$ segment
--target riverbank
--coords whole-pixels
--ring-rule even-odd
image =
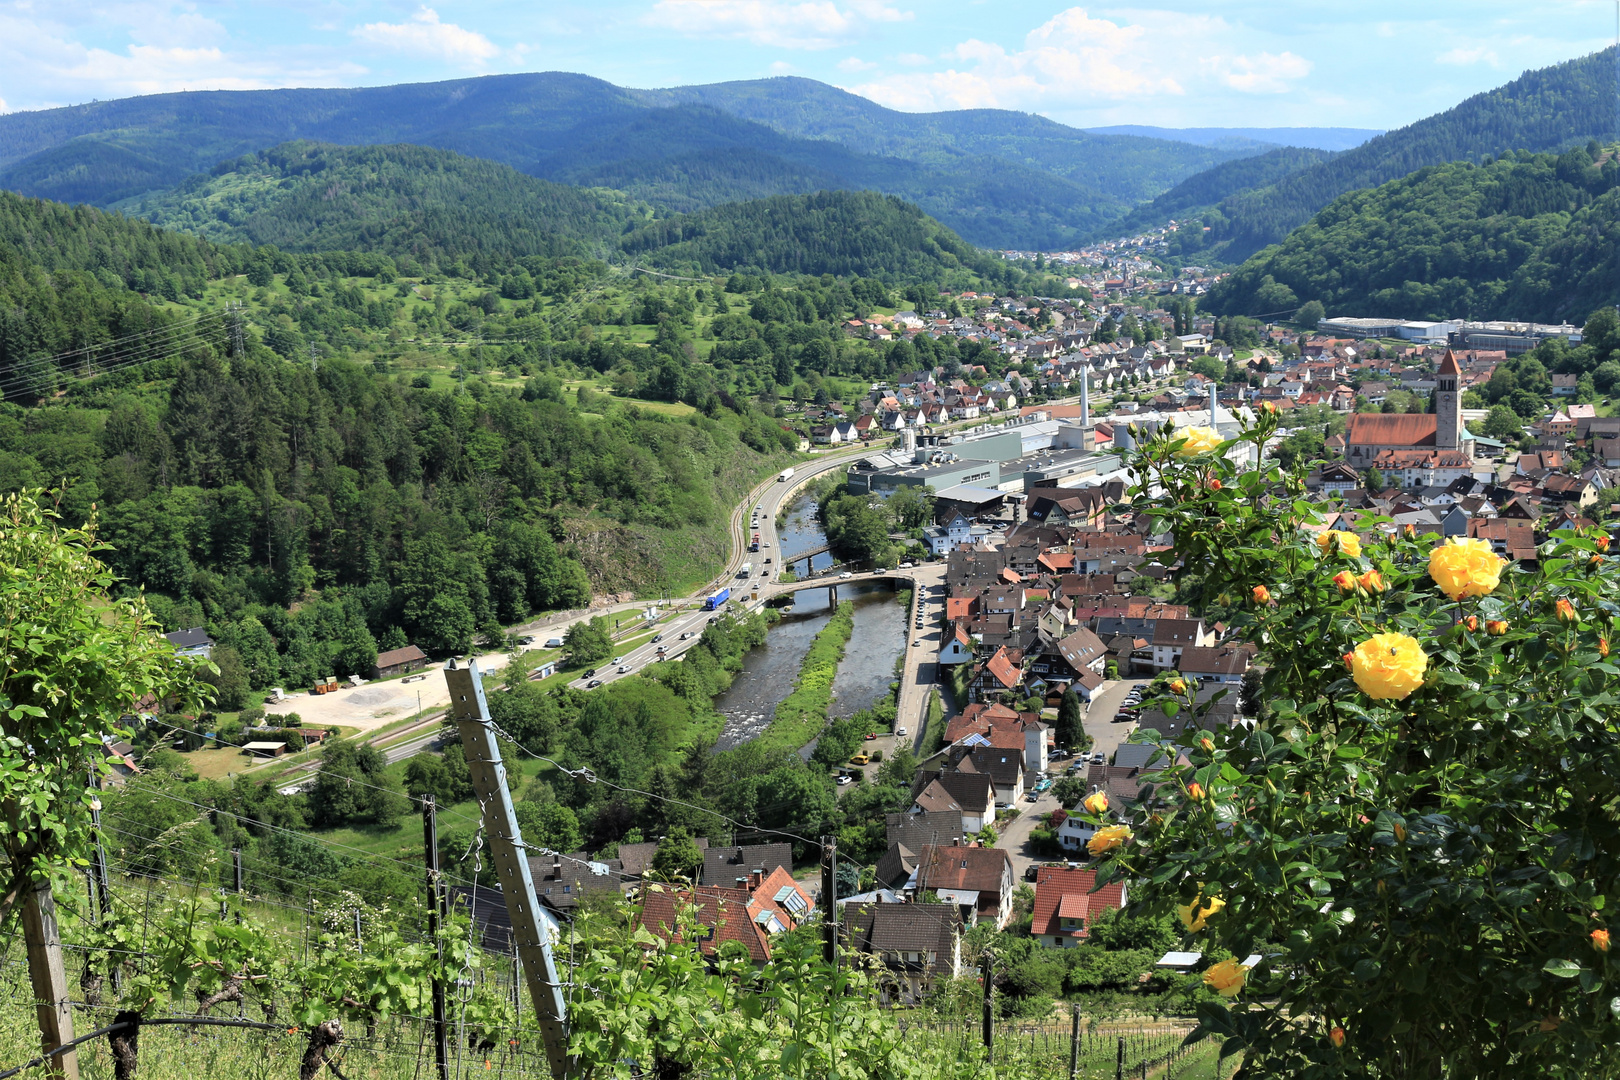
[[[795,752],[815,738],[827,723],[834,681],[854,627],[854,605],[850,600],[840,603],[827,624],[816,636],[805,656],[791,692],[776,708],[771,723],[757,739],[766,752],[790,751]]]

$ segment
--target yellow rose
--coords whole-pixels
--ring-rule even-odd
[[[1179,435],[1171,437],[1184,440],[1175,453],[1180,457],[1191,457],[1214,450],[1223,441],[1217,432],[1212,427],[1192,427]]]
[[[1417,640],[1402,633],[1382,633],[1363,642],[1348,656],[1354,680],[1359,688],[1370,697],[1379,700],[1405,698],[1422,685],[1427,659]]]
[[[1083,800],[1082,804],[1087,811],[1095,815],[1099,815],[1105,812],[1108,808],[1109,803],[1106,794],[1101,791],[1096,791],[1089,795]]]
[[[1453,600],[1489,595],[1500,584],[1500,574],[1505,561],[1495,554],[1487,541],[1479,539],[1454,538],[1434,550],[1429,559],[1429,573],[1444,594]]]
[[[1317,536],[1316,543],[1324,554],[1332,555],[1334,542],[1337,541],[1340,553],[1351,558],[1358,558],[1361,554],[1361,541],[1357,534],[1341,530],[1327,530]]]
[[[1201,908],[1194,904],[1178,906],[1177,911],[1181,920],[1190,932],[1196,933],[1203,929],[1208,918],[1216,914],[1225,906],[1225,902],[1216,895],[1207,898]]]
[[[1228,959],[1214,965],[1205,971],[1203,978],[1204,984],[1225,998],[1235,997],[1242,989],[1246,980],[1246,971],[1236,960]]]
[[[1131,839],[1132,833],[1128,827],[1121,825],[1115,825],[1098,830],[1087,843],[1087,850],[1091,855],[1098,856],[1122,846],[1126,842]]]

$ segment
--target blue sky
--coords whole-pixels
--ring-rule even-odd
[[[1614,0],[1428,0],[1153,2],[1122,8],[1017,0],[488,0],[425,3],[415,0],[279,0],[275,4],[222,0],[0,0],[0,108],[10,111],[183,89],[377,85],[519,71],[574,70],[628,86],[656,87],[792,74],[816,78],[908,112],[991,106],[1034,112],[1077,126],[1135,123],[1169,126],[1400,126],[1507,81],[1523,71],[1600,49],[1615,39]]]

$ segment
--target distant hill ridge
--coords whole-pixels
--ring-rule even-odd
[[[1311,300],[1321,301],[1328,315],[1375,316],[1415,319],[1509,318],[1582,323],[1596,308],[1620,302],[1620,160],[1594,142],[1559,155],[1519,152],[1482,164],[1458,162],[1429,167],[1383,185],[1342,195],[1282,242],[1257,254],[1212,289],[1202,306],[1218,315],[1274,315]]]
[[[608,185],[667,211],[692,211],[730,201],[835,188],[879,190],[912,201],[978,245],[997,247],[1065,247],[1086,240],[1137,203],[1211,166],[1261,149],[1204,147],[1173,141],[1090,134],[1036,116],[996,110],[921,115],[903,114],[809,79],[775,79],[663,90],[630,90],[583,75],[551,72],[356,89],[303,89],[165,94],[0,116],[0,187],[60,201],[105,205],[171,187],[222,162],[298,139],[347,145],[416,143],[495,161],[533,176],[576,185]]]
[[[1521,150],[1554,151],[1597,139],[1611,139],[1617,130],[1616,48],[1524,74],[1500,88],[1474,95],[1453,108],[1372,139],[1362,145],[1257,187],[1232,193],[1217,203],[1210,241],[1228,261],[1238,261],[1285,236],[1343,193],[1380,184],[1428,166]]]

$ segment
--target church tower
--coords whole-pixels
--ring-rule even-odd
[[[1437,420],[1436,447],[1440,450],[1458,450],[1462,448],[1462,431],[1459,384],[1461,371],[1453,352],[1448,348],[1437,372],[1435,399],[1435,408]]]

